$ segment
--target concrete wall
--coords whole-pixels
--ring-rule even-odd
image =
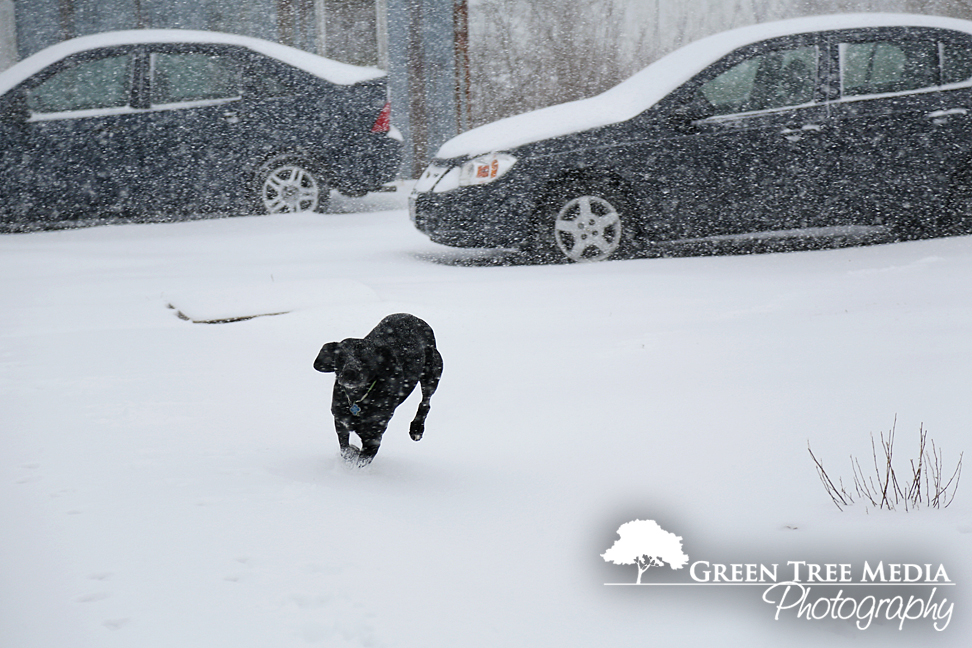
[[[405,177],[417,178],[440,145],[458,133],[456,56],[455,41],[455,2],[451,0],[387,0],[389,73],[393,123],[404,132],[407,145],[403,171]]]
[[[242,34],[272,40],[282,40],[279,33],[292,25],[287,36],[288,44],[295,44],[314,51],[315,34],[313,25],[295,11],[309,1],[313,14],[313,0],[197,0],[193,2],[175,2],[171,0],[16,0],[16,21],[19,54],[22,58],[68,38],[112,30],[143,28],[168,28],[199,29]]]
[[[0,0],[0,72],[14,64],[19,59],[17,49],[17,35],[15,17],[15,10],[13,0]]]

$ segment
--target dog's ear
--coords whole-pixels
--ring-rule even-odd
[[[335,372],[340,352],[339,343],[335,342],[331,342],[324,345],[318,355],[314,362],[314,367],[317,371],[324,372]]]

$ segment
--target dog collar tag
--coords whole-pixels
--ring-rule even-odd
[[[348,400],[349,406],[349,412],[354,416],[360,415],[362,408],[357,404],[364,400],[369,395],[377,382],[376,379],[369,387],[365,395],[356,401],[352,402],[350,397],[345,389],[345,394]]]

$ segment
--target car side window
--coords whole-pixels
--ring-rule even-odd
[[[817,48],[812,46],[759,53],[737,64],[702,85],[700,93],[714,109],[713,115],[720,115],[780,108],[812,102],[817,79]]]
[[[151,92],[151,104],[157,105],[239,98],[241,94],[241,79],[240,66],[233,57],[194,52],[192,53],[152,53],[151,58],[152,81]]]
[[[839,45],[841,77],[841,96],[853,96],[912,91],[939,85],[939,58],[938,43],[930,40],[885,40],[865,42],[843,43]]]
[[[131,54],[121,54],[101,58],[81,60],[59,71],[36,86],[27,90],[26,94],[28,110],[35,114],[44,114],[126,107],[129,103],[133,64]]]

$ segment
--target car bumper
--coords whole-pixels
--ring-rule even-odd
[[[431,190],[423,192],[413,192],[409,199],[409,213],[413,224],[434,242],[453,247],[472,248],[507,248],[520,247],[532,237],[534,205],[531,194],[524,188],[518,187],[513,182],[497,181],[495,185],[462,187],[446,192],[438,193]]]
[[[395,179],[400,171],[404,148],[402,141],[386,135],[372,137],[350,150],[340,151],[340,157],[353,160],[353,164],[349,164],[332,174],[333,187],[344,193],[354,195],[376,190],[386,183]]]

